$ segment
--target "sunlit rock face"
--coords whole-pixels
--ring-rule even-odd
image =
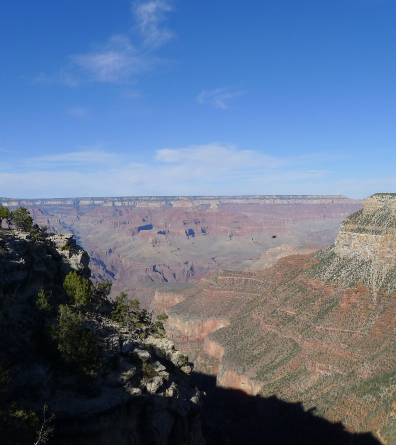
[[[180,349],[192,353],[198,370],[216,374],[218,385],[237,388],[249,394],[274,395],[288,402],[302,401],[306,409],[316,407],[316,413],[332,421],[341,421],[353,432],[371,431],[384,443],[396,443],[396,428],[394,420],[394,401],[396,397],[396,329],[396,195],[379,194],[366,199],[363,209],[345,219],[334,245],[314,253],[293,255],[281,258],[272,268],[256,271],[221,271],[206,278],[193,288],[177,292],[183,301],[168,308],[167,328]],[[210,321],[214,331],[207,329],[200,339],[184,335],[191,320],[199,327]],[[217,329],[213,320],[224,323],[224,327]]]

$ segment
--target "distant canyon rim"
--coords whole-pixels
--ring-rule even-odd
[[[235,270],[259,270],[271,266],[279,259],[293,253],[308,253],[330,245],[335,241],[341,221],[347,216],[362,208],[363,201],[351,199],[341,195],[256,195],[252,196],[150,197],[36,199],[0,198],[0,204],[12,209],[23,205],[29,210],[37,223],[58,234],[72,233],[91,258],[92,279],[105,280],[113,282],[113,295],[122,290],[127,292],[130,297],[138,298],[146,308],[151,302],[156,290],[170,291],[188,288],[201,279],[222,269]]]

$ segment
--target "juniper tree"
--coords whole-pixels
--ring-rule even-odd
[[[3,220],[6,220],[7,223],[10,224],[11,213],[9,209],[6,207],[0,206],[0,227],[1,229]]]

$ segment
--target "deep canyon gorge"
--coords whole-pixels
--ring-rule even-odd
[[[366,199],[363,209],[344,219],[334,245],[313,253],[297,252],[281,259],[272,267],[255,271],[220,271],[205,278],[191,289],[169,293],[157,292],[154,301],[156,311],[166,309],[169,318],[166,324],[167,332],[179,349],[183,350],[194,361],[196,371],[214,376],[218,387],[238,389],[251,396],[259,395],[265,398],[276,397],[291,403],[301,402],[306,410],[314,409],[317,414],[334,422],[341,422],[354,432],[372,431],[384,443],[391,444],[396,443],[394,422],[396,369],[394,360],[396,349],[394,322],[396,315],[395,297],[396,293],[396,195],[378,194]]]
[[[90,266],[93,279],[113,281],[113,293],[123,290],[146,306],[150,304],[156,289],[168,290],[188,287],[202,278],[221,269],[259,269],[299,248],[317,249],[334,243],[340,223],[345,217],[361,208],[363,202],[337,195],[331,196],[310,195],[294,196],[266,196],[218,197],[146,197],[28,200],[0,198],[0,204],[13,208],[24,206],[30,211],[37,223],[58,234],[72,233],[91,258]]]
[[[396,430],[393,424],[396,370],[394,362],[396,343],[394,325],[396,284],[396,195],[378,194],[360,202],[340,196],[310,196],[159,198],[120,198],[37,201],[0,199],[1,203],[13,209],[21,205],[28,207],[35,220],[71,243],[70,231],[90,255],[93,282],[113,281],[114,293],[125,290],[131,298],[139,298],[144,307],[153,307],[154,317],[165,312],[169,318],[164,323],[167,336],[195,367],[190,379],[199,389],[207,392],[203,414],[204,436],[209,445],[216,443],[251,444],[265,433],[267,444],[292,443],[340,443],[379,444],[369,432],[384,444],[396,443]],[[150,345],[155,354],[151,360],[162,373],[158,357],[164,354],[156,345]],[[192,420],[198,411],[193,409],[187,418],[193,431],[198,431],[199,420]],[[246,412],[235,417],[240,405]],[[66,258],[69,252],[60,252]]]

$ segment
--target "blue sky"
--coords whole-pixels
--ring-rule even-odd
[[[121,0],[23,0],[0,2],[0,104],[0,196],[24,198],[90,196],[288,194],[342,194],[361,199],[374,192],[396,192],[396,2],[392,0],[145,0],[138,1]]]

